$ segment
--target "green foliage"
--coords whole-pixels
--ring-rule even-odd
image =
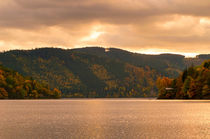
[[[190,86],[192,78],[189,76],[188,77],[184,82],[182,89],[183,95],[184,93],[184,98],[187,98],[187,93],[190,88]]]
[[[27,79],[16,72],[3,67],[4,66],[0,66],[0,99],[28,99],[47,98],[59,98],[61,97],[61,93],[59,90],[55,89],[52,91],[48,88],[32,79]]]
[[[164,84],[165,78],[159,79],[157,83],[159,91],[159,98],[164,98],[191,99],[210,99],[210,59],[202,64],[202,66],[195,67],[191,67],[187,69],[176,79],[176,83],[172,83]],[[165,88],[172,88],[172,90],[170,91]]]

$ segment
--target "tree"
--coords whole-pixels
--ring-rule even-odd
[[[210,85],[207,85],[207,84],[203,86],[202,90],[202,94],[203,96],[207,96],[210,95]]]
[[[207,61],[203,63],[203,67],[209,69],[210,67],[210,60],[208,61]]]
[[[0,99],[7,99],[8,98],[8,94],[6,90],[4,88],[0,88]]]
[[[159,98],[170,98],[171,97],[169,93],[167,92],[167,88],[171,88],[172,87],[173,79],[171,79],[167,77],[162,77],[164,78],[158,78],[157,81],[157,86],[159,90],[158,97]]]
[[[31,78],[29,77],[27,78],[22,76],[18,73],[14,71],[8,69],[1,66],[0,67],[0,98],[3,99],[7,98],[12,99],[16,99],[35,98],[60,98],[61,96],[61,92],[57,89],[51,90],[49,87],[39,83]]]
[[[187,90],[188,99],[189,98],[194,98],[192,97],[196,96],[196,90],[197,88],[195,80],[192,79],[189,86],[189,90]],[[185,83],[185,85],[186,85],[186,84]],[[186,88],[187,88],[187,87],[186,86]]]
[[[39,92],[38,94],[37,90],[32,90],[31,94],[29,94],[29,98],[37,99],[39,96]]]
[[[192,78],[188,76],[186,80],[185,80],[182,88],[183,96],[184,98],[188,98],[188,94],[187,93],[190,87],[191,79]]]
[[[210,99],[210,71],[209,66],[210,60],[209,60],[205,62],[200,66],[195,67],[191,67],[183,71],[183,73],[177,78],[172,83],[171,87],[176,89],[174,89],[176,95],[174,95],[174,92],[166,92],[163,88],[167,86],[166,84],[166,80],[165,82],[163,77],[163,79],[158,79],[157,84],[159,91],[159,98],[166,98],[173,97],[171,98],[192,99]]]
[[[61,91],[56,88],[54,88],[53,92],[54,98],[61,98]]]

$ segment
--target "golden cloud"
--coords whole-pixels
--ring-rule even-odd
[[[28,49],[38,47],[44,47],[48,46],[68,48],[94,45],[109,47],[116,47],[141,52],[152,49],[156,50],[181,53],[210,53],[210,1],[206,0],[191,0],[187,1],[179,0],[102,0],[45,0],[5,0],[0,3],[0,50],[19,49]]]

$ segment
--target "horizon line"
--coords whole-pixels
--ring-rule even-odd
[[[184,56],[186,58],[195,58],[200,55],[209,55],[210,53],[194,53],[178,52],[173,52],[167,51],[163,52],[159,51],[147,51],[150,50],[155,50],[153,49],[145,49],[145,52],[144,50],[138,51],[126,49],[124,49],[116,47],[109,47],[97,46],[93,46],[75,47],[71,48],[59,46],[47,46],[45,47],[41,47],[29,48],[25,48],[19,49],[17,48],[5,50],[0,50],[0,53],[4,53],[6,52],[18,50],[23,51],[28,51],[38,49],[50,48],[57,49],[55,48],[59,49],[70,50],[76,49],[89,48],[95,48],[112,49],[119,49],[125,51],[131,52],[132,53],[148,55],[161,55],[165,54],[178,55]]]

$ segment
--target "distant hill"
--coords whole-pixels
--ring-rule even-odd
[[[157,96],[156,79],[160,76],[177,77],[182,70],[186,68],[187,64],[185,63],[193,63],[186,59],[181,55],[164,54],[162,55],[148,55],[133,53],[119,49],[114,48],[106,49],[98,47],[71,49],[67,50],[55,48],[43,48],[31,50],[16,50],[0,53],[0,63],[7,67],[15,70],[26,76],[31,76],[41,82],[50,84],[51,89],[55,87],[60,89],[65,97],[146,97]]]
[[[210,54],[200,54],[202,55],[197,55],[196,58],[185,58],[185,63],[186,67],[194,66],[199,65],[200,65],[204,62],[202,61],[209,60],[210,58]]]
[[[47,98],[59,98],[61,97],[61,93],[58,89],[50,90],[48,86],[41,84],[35,80],[32,79],[28,77],[28,78],[21,76],[19,73],[4,67],[0,65],[0,99],[26,99]]]
[[[105,57],[115,59],[132,64],[138,67],[150,67],[150,68],[155,70],[162,75],[169,77],[177,77],[182,70],[190,66],[194,65],[198,65],[202,64],[203,61],[206,60],[210,59],[210,54],[205,54],[199,55],[195,58],[184,58],[186,57],[182,55],[172,54],[168,54],[152,55],[148,55],[144,54],[134,53],[127,51],[121,49],[111,48],[106,49],[101,47],[88,47],[84,48],[72,49],[69,51],[80,52],[88,54],[96,55],[100,57]]]
[[[149,67],[156,70],[157,72],[162,74],[163,75],[173,77],[178,75],[181,70],[185,68],[184,60],[184,56],[180,55],[169,54],[153,55],[149,55],[134,53],[129,52],[124,50],[113,48],[109,48],[107,52],[106,49],[98,47],[94,47],[88,48],[90,47],[86,48],[82,48],[76,49],[71,50],[75,52],[80,52],[88,54],[96,55],[100,57],[105,57],[119,60],[127,63],[132,64],[138,67]]]
[[[202,55],[198,55],[197,58],[202,59],[210,59],[210,54],[200,54]]]

